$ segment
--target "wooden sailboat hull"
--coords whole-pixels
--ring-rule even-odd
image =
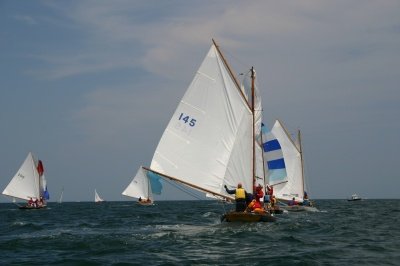
[[[268,213],[263,213],[243,212],[239,212],[233,211],[225,214],[221,217],[221,221],[232,222],[272,222],[277,221],[275,217]]]
[[[138,204],[144,206],[150,206],[154,205],[154,202],[150,201],[151,202],[140,202],[139,200]]]

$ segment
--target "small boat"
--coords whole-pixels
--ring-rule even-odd
[[[362,200],[362,198],[356,194],[353,194],[350,199],[349,197],[347,200],[350,201],[358,201]]]
[[[99,203],[104,202],[104,199],[101,198],[97,192],[95,188],[95,200],[94,198],[95,203]]]
[[[154,205],[153,190],[158,194],[160,193],[162,188],[161,183],[158,182],[157,177],[151,182],[153,176],[151,172],[146,172],[141,166],[135,176],[130,183],[122,193],[122,195],[134,198],[138,198],[138,204],[146,206]]]
[[[47,189],[47,182],[44,173],[44,168],[43,164],[41,160],[36,160],[33,154],[30,151],[25,160],[17,172],[2,193],[4,195],[12,197],[15,204],[17,204],[20,209],[41,209],[46,208],[47,204],[46,201],[50,198],[49,193]],[[21,199],[27,201],[27,204],[23,206],[18,205],[15,200],[16,198]]]

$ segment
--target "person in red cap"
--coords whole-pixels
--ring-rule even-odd
[[[247,206],[246,201],[246,192],[244,188],[242,188],[242,184],[240,183],[238,183],[237,188],[232,190],[228,189],[226,185],[224,187],[227,193],[230,194],[235,194],[236,210],[238,212],[243,212],[245,211]]]

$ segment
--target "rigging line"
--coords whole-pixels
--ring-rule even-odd
[[[250,65],[239,59],[239,57],[238,57],[234,54],[230,53],[230,51],[226,49],[220,49],[223,50],[223,53],[229,56],[229,62],[236,62],[237,65],[239,65],[245,69],[250,69],[251,67]]]
[[[177,184],[176,183],[176,182],[170,180],[164,179],[166,182],[179,190],[189,195],[190,196],[199,200],[203,199],[201,198],[193,192],[190,191]]]

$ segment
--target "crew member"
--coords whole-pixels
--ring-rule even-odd
[[[232,190],[228,189],[226,185],[224,186],[227,193],[230,194],[235,194],[236,210],[237,212],[241,212],[245,211],[247,206],[246,201],[246,192],[244,188],[242,188],[242,184],[240,183],[238,183],[237,188]]]

